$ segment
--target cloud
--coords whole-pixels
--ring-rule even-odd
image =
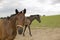
[[[0,9],[0,13],[9,13],[13,12],[16,8],[18,9],[24,8],[21,6],[22,5],[15,1],[10,0],[12,1],[3,1],[0,6],[1,8]],[[21,7],[22,8],[20,8],[20,7]]]
[[[1,3],[3,1],[1,0],[0,0]]]
[[[1,15],[5,15],[6,16],[9,15],[15,12],[15,9],[18,9],[20,12],[22,10],[25,8],[27,9],[27,12],[26,15],[30,15],[30,14],[42,14],[43,15],[43,14],[46,14],[47,15],[47,13],[49,12],[49,14],[51,14],[51,11],[52,13],[55,13],[55,12],[58,13],[60,11],[60,4],[57,4],[58,3],[60,2],[59,0],[35,0],[33,1],[33,0],[2,0],[0,1],[0,13]],[[52,5],[53,3],[57,5]],[[53,11],[53,12],[52,11]]]
[[[60,3],[60,0],[51,0],[53,5],[54,4]]]

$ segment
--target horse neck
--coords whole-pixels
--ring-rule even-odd
[[[13,25],[14,23],[14,27],[16,25],[16,21],[15,17],[11,17],[9,20]]]
[[[35,17],[31,17],[29,18],[31,22],[34,21]]]

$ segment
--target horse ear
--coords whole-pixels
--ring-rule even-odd
[[[18,10],[16,8],[15,10],[16,14],[18,14]]]
[[[24,15],[26,13],[26,9],[24,9],[23,11]]]

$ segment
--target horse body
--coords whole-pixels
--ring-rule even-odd
[[[16,24],[15,24],[13,19],[12,21],[5,19],[1,19],[0,22],[1,22],[0,25],[0,39],[3,40],[12,40],[12,38],[15,38],[17,32],[16,31]]]
[[[22,11],[20,12],[18,12],[17,8],[15,12],[16,12],[16,14],[9,16],[11,17],[5,18],[0,19],[0,40],[14,40],[15,37],[17,33],[17,25],[21,25],[23,26],[25,18],[25,14],[23,9],[23,13]],[[21,28],[23,28],[22,26]],[[22,18],[21,19],[21,17],[22,17]],[[17,24],[16,23],[17,21]],[[19,27],[20,27],[21,26],[19,26]]]
[[[31,22],[29,18],[25,17],[25,24],[23,25],[30,25],[31,23]]]
[[[27,27],[28,27],[30,36],[32,36],[30,26],[33,20],[34,22],[35,18],[39,23],[41,22],[40,17],[39,15],[31,15],[30,17],[26,17],[25,20],[25,25],[24,23],[25,27],[23,31],[23,36],[25,36],[25,34],[24,34]]]

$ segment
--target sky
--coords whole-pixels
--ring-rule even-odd
[[[35,15],[35,14],[44,15],[48,15],[46,16],[51,15],[60,15],[60,0],[0,0],[0,17],[10,16],[10,15],[15,13],[15,9],[18,9],[20,11],[24,9],[25,7],[27,9],[26,16]]]

